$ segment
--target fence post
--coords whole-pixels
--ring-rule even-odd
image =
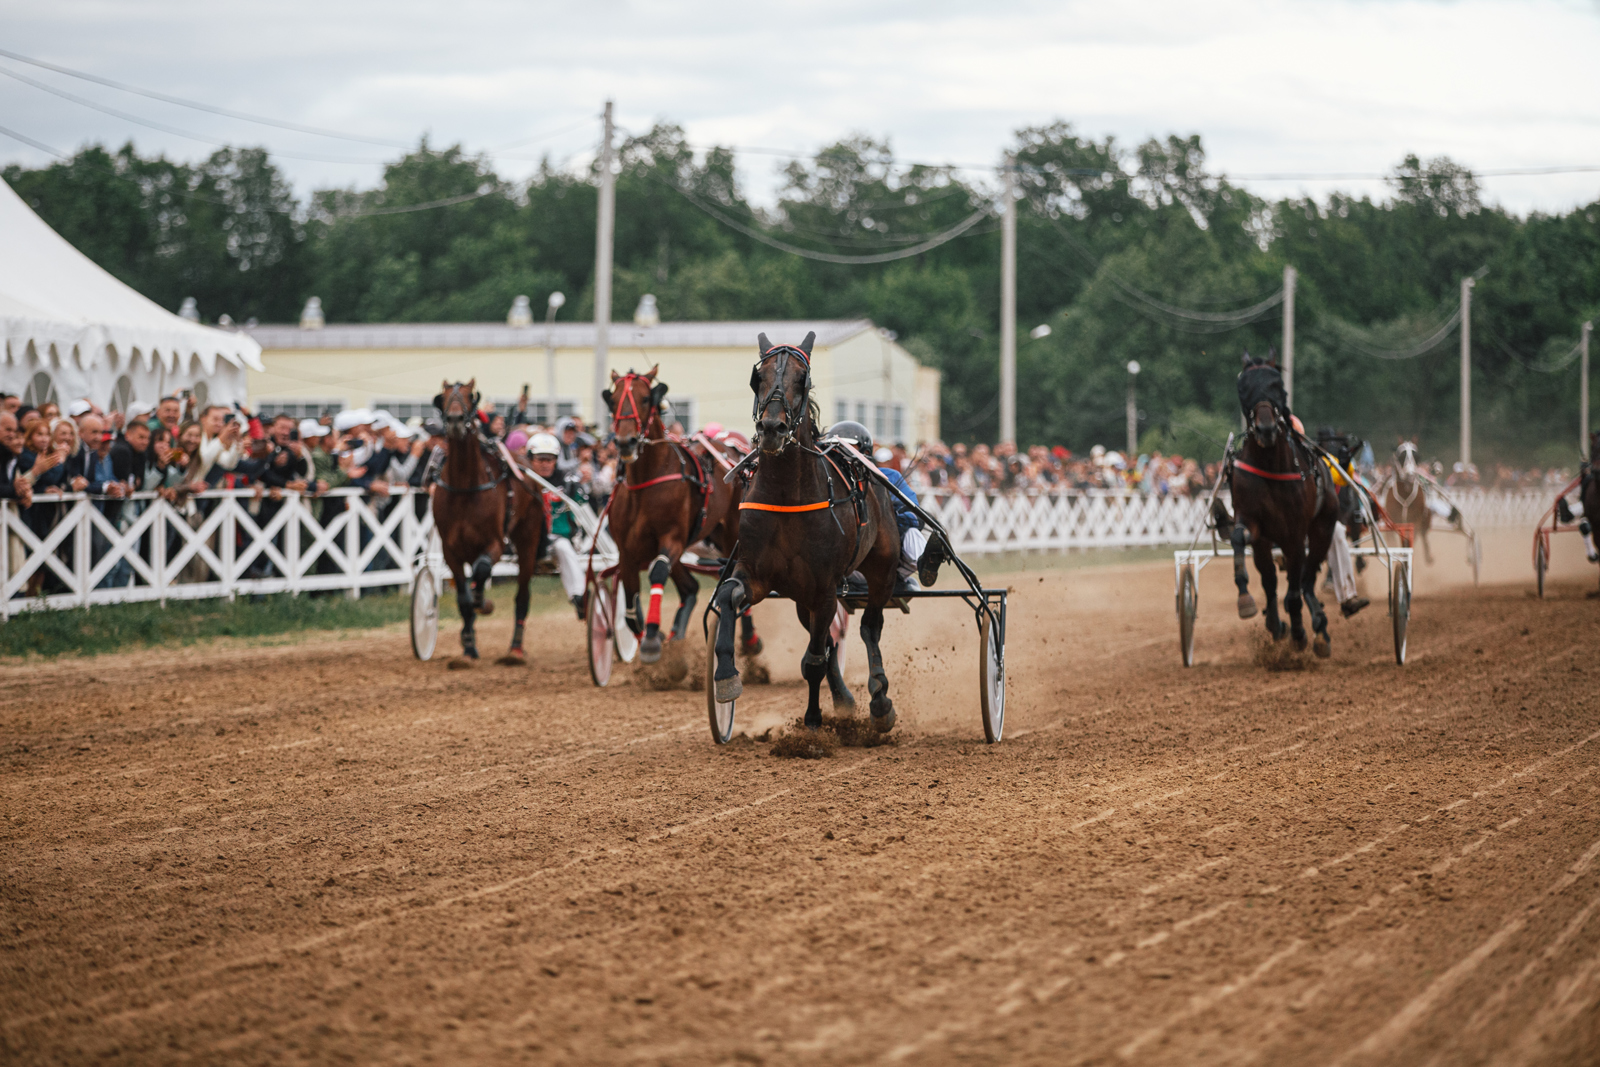
[[[351,585],[346,592],[347,599],[358,599],[360,595],[359,578],[361,573],[359,560],[360,548],[360,532],[364,507],[364,500],[358,492],[346,497],[346,508],[345,512],[346,526],[344,533],[345,544],[346,570]]]
[[[223,588],[226,599],[231,603],[236,599],[235,566],[237,539],[237,499],[229,494],[220,503],[225,509],[219,532],[219,557],[223,570]]]
[[[0,500],[0,538],[3,538],[3,547],[0,547],[0,621],[7,621],[10,616],[11,597],[9,591],[11,543],[13,536],[10,529],[12,518],[12,510],[8,500]]]
[[[92,566],[90,550],[92,524],[89,519],[88,512],[93,506],[85,495],[73,506],[77,524],[73,536],[76,546],[74,565],[74,574],[79,586],[78,590],[83,608],[87,610],[90,605],[89,600],[91,588],[90,577]]]
[[[291,597],[298,597],[302,574],[300,555],[300,537],[302,526],[302,519],[306,509],[304,493],[293,493],[286,498],[285,505],[291,512],[285,523],[285,558],[289,565],[288,586]]]

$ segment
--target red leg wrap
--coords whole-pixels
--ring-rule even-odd
[[[664,585],[651,585],[646,620],[647,625],[659,627],[661,619],[661,606],[664,589]]]

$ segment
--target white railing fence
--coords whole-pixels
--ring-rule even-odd
[[[432,536],[431,516],[418,490],[403,490],[386,497],[343,488],[315,498],[286,492],[277,502],[249,490],[211,491],[192,498],[192,506],[179,508],[146,493],[121,503],[119,522],[107,521],[102,501],[79,494],[37,496],[44,509],[25,516],[13,501],[0,501],[0,528],[6,549],[0,553],[0,619],[26,610],[92,606],[111,603],[338,590],[354,597],[369,589],[408,586]],[[951,534],[956,551],[962,555],[1142,546],[1187,545],[1204,520],[1204,498],[1152,497],[1129,491],[1108,490],[1020,496],[933,497],[925,502]],[[1532,526],[1553,501],[1554,489],[1511,491],[1474,490],[1453,494],[1472,527]],[[495,574],[515,574],[515,563],[503,560]]]

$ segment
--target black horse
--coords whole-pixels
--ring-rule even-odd
[[[857,469],[842,450],[819,450],[818,408],[811,396],[810,357],[815,334],[810,332],[799,346],[771,345],[764,333],[758,337],[759,359],[751,373],[759,463],[740,505],[740,536],[729,571],[712,598],[719,615],[713,683],[717,701],[734,701],[743,689],[734,655],[734,621],[743,609],[777,592],[791,599],[810,639],[800,667],[810,689],[804,724],[813,728],[821,726],[820,685],[828,677],[837,699],[843,683],[838,680],[837,649],[829,636],[839,591],[855,571],[865,579],[865,603],[860,629],[868,653],[870,709],[874,727],[884,733],[892,728],[896,718],[879,647],[885,608],[892,596],[900,550],[894,511],[886,489]]]
[[[1237,385],[1248,430],[1227,471],[1235,516],[1219,512],[1219,531],[1232,542],[1240,619],[1254,617],[1258,608],[1248,589],[1245,549],[1251,546],[1266,598],[1266,628],[1276,641],[1290,632],[1298,650],[1308,644],[1301,613],[1302,599],[1309,608],[1316,637],[1314,652],[1321,658],[1332,654],[1326,615],[1315,594],[1315,578],[1329,551],[1338,515],[1338,498],[1330,475],[1291,424],[1281,372],[1271,360],[1247,357]],[[1276,596],[1277,578],[1272,549],[1275,545],[1282,551],[1288,587],[1284,599],[1289,625],[1280,620]]]

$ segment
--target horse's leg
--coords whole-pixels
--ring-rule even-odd
[[[843,680],[840,659],[844,641],[847,637],[849,616],[843,605],[836,600],[834,620],[829,629],[830,646],[828,666],[829,670],[828,679],[835,710],[844,709],[853,710],[856,704],[853,694]]]
[[[763,644],[756,631],[750,610],[747,606],[740,616],[741,632],[740,651],[747,655],[758,655],[763,649]]]
[[[718,626],[714,649],[715,663],[713,674],[714,697],[718,702],[734,701],[742,692],[742,684],[736,662],[734,642],[735,618],[747,603],[748,597],[745,575],[741,566],[735,568],[734,574],[719,585],[713,594],[713,603],[718,613]]]
[[[1248,589],[1248,577],[1246,561],[1246,549],[1250,544],[1252,539],[1247,524],[1241,521],[1236,521],[1230,535],[1234,556],[1234,579],[1239,592],[1238,603],[1238,614],[1241,619],[1252,618],[1257,612],[1258,608]]]
[[[651,664],[659,661],[663,644],[660,632],[661,604],[665,585],[673,568],[678,552],[671,552],[667,544],[661,543],[662,552],[653,559],[649,570],[650,592],[646,611],[644,635],[640,642],[639,657],[643,663]]]
[[[1266,605],[1265,612],[1265,623],[1267,631],[1276,640],[1281,639],[1287,634],[1287,625],[1280,619],[1276,594],[1277,586],[1277,574],[1270,543],[1262,540],[1256,540],[1253,545],[1253,554],[1255,563],[1262,582]]]
[[[1284,548],[1286,587],[1284,603],[1289,619],[1291,636],[1296,650],[1304,651],[1308,643],[1302,612],[1302,585],[1306,571],[1305,538],[1292,538],[1290,545]]]
[[[801,663],[802,675],[808,684],[808,702],[804,720],[805,726],[810,729],[820,728],[822,721],[820,698],[821,683],[828,676],[831,647],[830,629],[834,614],[834,597],[830,590],[819,605],[812,607],[808,619],[801,619],[808,625],[809,641]]]
[[[1315,594],[1316,580],[1322,564],[1327,558],[1337,527],[1330,524],[1318,524],[1311,529],[1307,556],[1304,563],[1305,579],[1302,585],[1304,599],[1310,612],[1314,634],[1313,650],[1318,657],[1325,658],[1331,655],[1331,637],[1328,630],[1327,616],[1322,604]]]
[[[620,583],[625,606],[625,622],[636,638],[641,637],[643,633],[643,623],[638,611],[640,590],[639,571],[638,565],[624,551],[619,562]]]
[[[1431,566],[1433,562],[1429,537],[1429,531],[1431,524],[1431,513],[1427,512],[1425,507],[1425,513],[1422,521],[1417,528],[1422,544],[1426,564]]]
[[[472,570],[473,602],[477,612],[487,615],[493,613],[493,603],[485,599],[486,588],[491,578],[493,563],[491,556],[487,552],[480,555],[474,562]]]
[[[882,608],[869,605],[862,610],[860,630],[868,655],[869,673],[868,690],[870,697],[869,709],[874,727],[878,732],[887,732],[893,728],[896,718],[892,701],[888,695],[888,678],[884,668],[879,644],[883,629],[884,613]]]
[[[671,641],[681,639],[686,632],[697,600],[698,584],[696,577],[679,562],[674,564],[671,575],[680,598],[680,603],[675,616],[670,636]]]
[[[525,621],[529,611],[531,596],[531,579],[535,561],[528,558],[535,554],[533,550],[519,551],[519,565],[518,582],[515,603],[515,619],[513,633],[508,653],[500,658],[499,663],[506,666],[525,666],[524,639]]]
[[[452,666],[469,666],[479,658],[475,637],[475,612],[471,576],[464,561],[458,563],[452,562],[452,572],[455,577],[456,596],[458,608],[462,619],[461,639],[463,655],[452,662]]]

